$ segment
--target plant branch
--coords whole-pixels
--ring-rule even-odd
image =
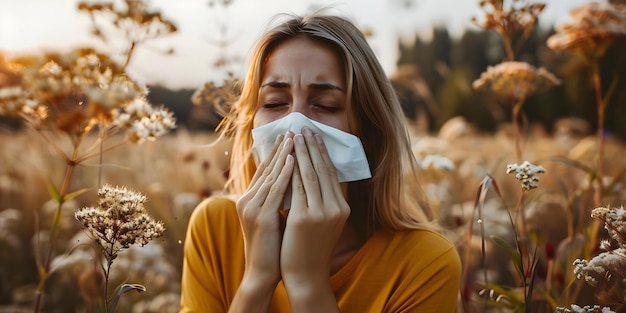
[[[51,228],[49,239],[48,249],[45,262],[43,268],[40,268],[40,281],[37,290],[37,294],[34,311],[35,313],[39,312],[40,305],[51,264],[52,256],[54,248],[54,244],[58,235],[60,222],[61,221],[62,207],[65,201],[65,197],[68,192],[72,175],[77,164],[76,159],[79,152],[79,145],[75,145],[73,151],[71,158],[67,162],[67,166],[61,189],[59,194],[57,210],[56,209]]]

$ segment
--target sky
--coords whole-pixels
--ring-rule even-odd
[[[219,6],[208,7],[209,0],[147,0],[150,9],[158,10],[167,19],[173,22],[179,30],[175,33],[149,42],[137,50],[128,68],[129,75],[146,84],[160,83],[171,88],[197,88],[207,81],[220,80],[225,77],[225,70],[216,70],[213,64],[222,51],[215,43],[221,38],[220,29],[225,29],[225,36],[230,42],[226,52],[231,56],[238,56],[242,61],[246,60],[256,39],[260,36],[272,17],[279,13],[305,14],[312,7],[330,6],[334,12],[348,17],[361,28],[371,30],[374,35],[368,40],[388,74],[392,74],[395,68],[398,40],[402,38],[412,38],[417,32],[427,40],[433,26],[446,25],[454,37],[460,34],[467,28],[477,28],[471,24],[472,17],[482,18],[478,0],[244,0],[235,0],[226,8]],[[121,42],[103,43],[90,34],[90,22],[88,14],[76,10],[79,0],[0,0],[0,53],[11,56],[27,53],[39,53],[43,51],[65,51],[77,47],[94,47],[104,52],[119,51]],[[568,20],[570,10],[589,2],[589,0],[543,0],[548,5],[540,17],[540,24],[545,27]],[[244,65],[235,63],[230,70],[239,77],[243,76]],[[165,51],[174,47],[174,54],[166,55],[159,51]],[[99,19],[101,25],[106,23],[107,19]],[[124,1],[114,0],[117,6]],[[410,7],[405,6],[406,1],[412,3]]]

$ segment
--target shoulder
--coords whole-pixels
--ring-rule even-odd
[[[385,306],[385,312],[454,312],[461,278],[461,262],[455,246],[445,236],[430,230],[408,230],[406,231],[388,232],[380,234],[381,241],[380,246],[386,242],[386,247],[378,248],[385,263],[391,268],[385,274],[385,278],[394,288],[390,293],[389,300]]]
[[[221,224],[229,221],[238,223],[238,217],[234,198],[231,196],[222,195],[218,196],[212,196],[203,200],[197,205],[192,214],[189,222],[190,226],[199,225],[205,226],[209,224]]]
[[[411,230],[391,232],[383,232],[378,234],[377,243],[383,248],[385,253],[399,261],[399,263],[414,264],[412,265],[420,264],[422,268],[432,266],[439,267],[443,266],[447,267],[452,266],[460,268],[460,259],[456,249],[452,242],[440,234],[430,230],[423,230]]]

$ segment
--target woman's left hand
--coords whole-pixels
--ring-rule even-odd
[[[326,148],[320,135],[314,135],[309,128],[304,128],[302,132],[294,137],[294,142],[297,165],[294,169],[292,179],[292,193],[291,206],[286,225],[281,248],[281,274],[290,298],[296,293],[303,297],[312,296],[319,288],[330,289],[330,266],[332,257],[350,212],[350,208],[344,197],[335,168],[331,161]]]

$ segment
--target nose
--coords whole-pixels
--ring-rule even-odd
[[[310,113],[310,107],[307,100],[305,96],[298,95],[294,95],[292,99],[292,103],[289,114],[290,113],[297,112],[302,114],[306,116],[307,118],[311,118]]]

